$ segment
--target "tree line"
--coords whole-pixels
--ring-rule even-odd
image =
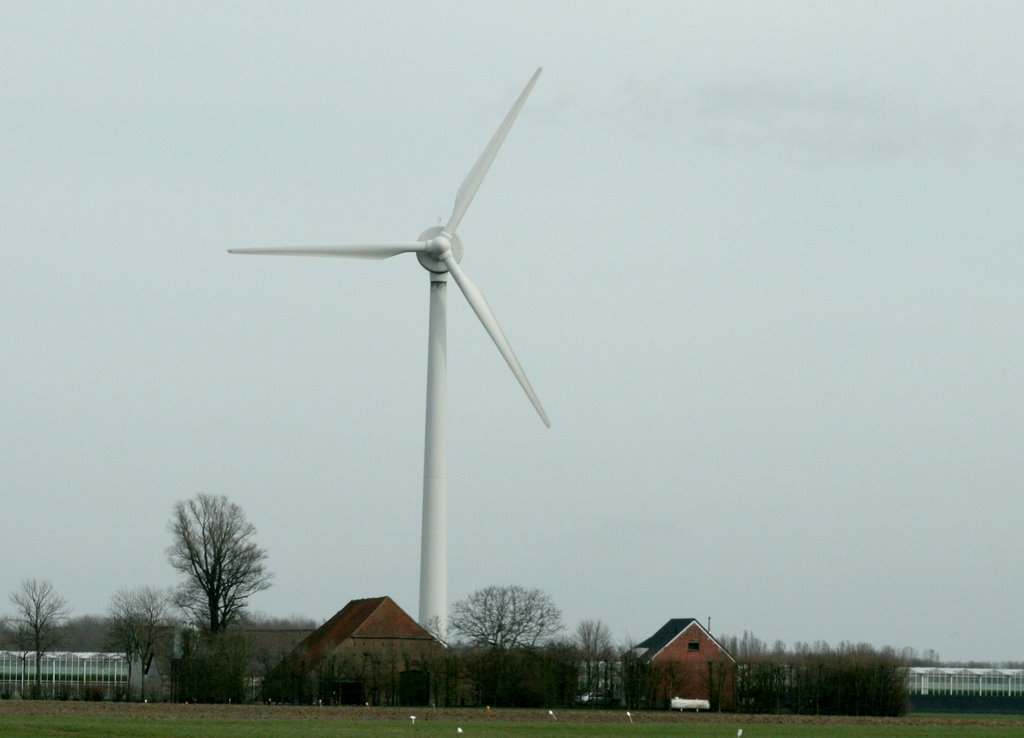
[[[897,716],[907,710],[907,670],[911,654],[865,644],[842,643],[834,647],[822,641],[814,644],[798,643],[790,649],[778,642],[771,648],[750,633],[744,633],[742,637],[725,637],[722,642],[737,660],[736,686],[739,710],[748,712],[832,715]]]
[[[399,704],[422,686],[407,683],[398,653],[344,663],[335,661],[299,668],[268,657],[263,664],[263,693],[255,695],[246,681],[253,656],[239,630],[246,622],[250,597],[271,586],[273,575],[267,568],[267,552],[255,542],[256,531],[239,506],[223,496],[201,494],[175,504],[169,526],[168,562],[181,576],[181,584],[172,590],[138,587],[119,590],[112,597],[105,617],[86,616],[76,622],[80,629],[101,629],[103,646],[120,653],[146,676],[158,653],[173,653],[173,698],[220,702],[260,699],[307,703],[338,698],[336,686],[359,682],[381,704]],[[484,587],[452,605],[449,633],[437,633],[448,646],[426,670],[429,692],[439,705],[537,706],[575,704],[595,706],[618,704],[632,708],[660,706],[659,684],[672,683],[671,675],[635,656],[632,644],[615,644],[607,625],[597,620],[582,621],[572,635],[566,635],[560,612],[546,592],[509,584]],[[716,704],[725,684],[734,684],[736,709],[755,712],[886,715],[899,714],[905,704],[906,670],[912,655],[862,645],[799,644],[791,650],[778,643],[770,648],[749,633],[717,639],[737,659],[736,667],[710,663],[705,686]],[[69,606],[48,581],[27,578],[9,598],[15,611],[0,621],[1,649],[7,644],[34,654],[34,695],[41,696],[40,660],[43,653],[57,649],[72,624]],[[146,699],[144,677],[139,694],[123,694],[127,698]]]

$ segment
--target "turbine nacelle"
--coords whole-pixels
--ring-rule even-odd
[[[421,265],[429,271],[435,274],[444,274],[449,272],[449,267],[446,262],[449,257],[457,264],[461,262],[464,252],[461,240],[457,235],[446,231],[444,226],[439,226],[430,227],[420,235],[419,240],[425,244],[425,250],[416,254]]]

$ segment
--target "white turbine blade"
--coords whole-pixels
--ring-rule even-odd
[[[229,249],[229,253],[236,254],[328,257],[370,259],[386,259],[403,253],[416,252],[423,252],[427,249],[425,242],[405,242],[401,243],[371,244],[356,244],[329,246],[303,246],[260,248],[249,248]]]
[[[445,227],[445,231],[454,234],[512,126],[543,69],[538,68],[514,104],[458,190],[452,215]]]
[[[443,258],[453,278],[496,345],[546,426],[550,427],[550,421],[518,360],[515,355],[484,296],[472,281],[462,272],[450,252]]]

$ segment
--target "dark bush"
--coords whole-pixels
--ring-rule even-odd
[[[776,652],[749,657],[738,665],[737,687],[740,709],[747,712],[788,713],[818,715],[898,716],[905,712],[907,703],[907,679],[905,662],[889,649],[877,650],[867,645],[842,644],[836,650],[823,645],[813,651],[806,649],[796,652]]]

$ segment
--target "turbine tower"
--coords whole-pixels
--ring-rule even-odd
[[[446,225],[429,227],[413,242],[244,249],[231,249],[229,253],[246,254],[336,257],[371,259],[385,259],[405,253],[415,253],[420,263],[429,272],[430,286],[422,525],[419,612],[419,623],[442,636],[447,634],[447,568],[446,499],[447,495],[446,440],[447,373],[446,358],[446,295],[448,276],[452,277],[506,361],[545,425],[550,428],[550,421],[485,298],[477,287],[459,267],[464,252],[457,230],[492,163],[541,73],[540,67],[531,78],[457,191],[453,211]]]

